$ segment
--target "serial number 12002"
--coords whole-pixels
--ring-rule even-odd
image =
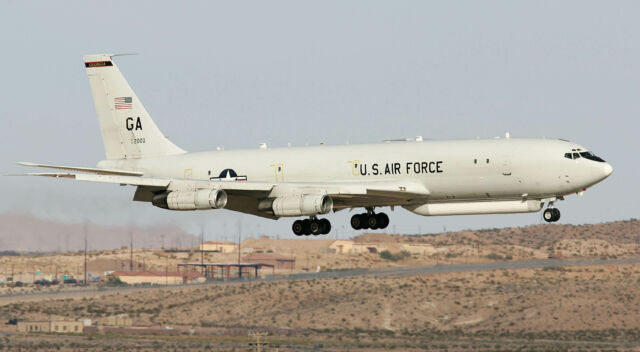
[[[145,143],[145,138],[132,138],[131,140],[131,144],[141,144]]]

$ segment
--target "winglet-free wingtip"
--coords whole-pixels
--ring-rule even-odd
[[[110,61],[112,56],[114,56],[114,54],[86,54],[88,55],[83,55],[83,60],[85,63],[90,62]]]
[[[84,62],[90,62],[111,61],[111,57],[138,55],[138,53],[105,53],[101,54],[89,54],[83,55],[83,58]]]
[[[111,57],[122,56],[128,56],[139,55],[139,53],[119,53],[117,54],[111,54]]]

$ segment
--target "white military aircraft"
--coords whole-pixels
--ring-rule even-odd
[[[331,230],[330,222],[317,216],[344,209],[365,208],[366,212],[352,216],[350,225],[355,229],[384,229],[389,223],[388,215],[374,211],[378,208],[399,206],[423,216],[538,212],[547,205],[542,217],[548,222],[556,222],[561,214],[554,204],[569,194],[580,193],[612,174],[612,166],[580,145],[563,140],[505,138],[484,140],[425,141],[421,139],[357,145],[266,148],[265,144],[254,150],[217,151],[189,153],[169,141],[156,125],[113,61],[113,54],[84,55],[84,62],[92,91],[106,152],[106,160],[100,161],[95,168],[19,163],[23,165],[62,170],[57,172],[26,174],[137,186],[133,201],[149,202],[158,207],[171,210],[198,210],[223,208],[273,219],[284,217],[306,217],[294,222],[292,228],[295,235],[326,234]]]

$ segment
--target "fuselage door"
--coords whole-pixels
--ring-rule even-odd
[[[275,163],[277,164],[273,164],[269,165],[273,168],[274,168],[275,178],[275,182],[284,182],[284,163]]]

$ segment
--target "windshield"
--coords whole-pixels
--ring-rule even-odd
[[[564,154],[564,157],[568,159],[578,159],[582,157],[583,158],[594,161],[599,162],[605,162],[603,159],[597,156],[592,153],[587,151],[585,152],[577,152],[574,150],[573,152]]]
[[[581,156],[584,158],[595,161],[600,162],[605,162],[603,159],[587,151],[588,152],[581,152],[580,155]]]

